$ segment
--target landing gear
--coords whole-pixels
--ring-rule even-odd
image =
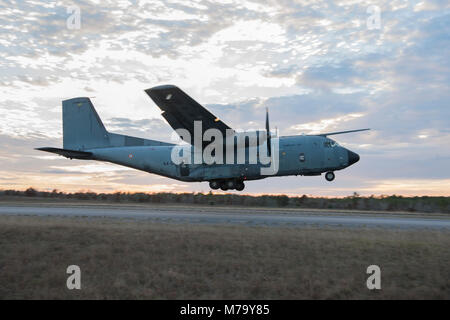
[[[210,181],[209,184],[210,188],[214,190],[216,190],[220,188],[220,183],[217,181]]]
[[[325,174],[325,178],[326,180],[331,182],[332,181],[335,179],[335,175],[334,172],[330,172],[332,171],[328,172]]]
[[[236,189],[237,191],[241,191],[244,190],[245,186],[244,182],[240,181],[236,183]]]
[[[240,180],[228,179],[230,180],[221,180],[223,181],[214,180],[209,182],[209,185],[211,189],[216,190],[220,188],[222,191],[233,190],[241,191],[244,190],[245,186],[244,182]]]

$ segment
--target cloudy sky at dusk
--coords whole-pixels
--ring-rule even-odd
[[[185,183],[106,163],[67,159],[33,150],[43,146],[62,147],[61,101],[75,96],[90,96],[108,131],[170,142],[172,130],[160,115],[160,111],[143,90],[160,84],[176,84],[236,130],[264,128],[265,107],[269,107],[272,127],[278,127],[280,135],[326,132],[371,127],[373,131],[336,136],[338,142],[361,155],[361,161],[347,169],[336,173],[336,180],[329,184],[323,177],[294,177],[274,178],[247,183],[245,193],[277,193],[323,195],[347,195],[357,192],[361,194],[450,195],[450,3],[446,1],[362,1],[348,0],[326,1],[289,0],[257,1],[132,0],[112,1],[0,1],[0,189],[34,187],[41,190],[144,191],[210,191],[207,183]],[[67,9],[74,5],[79,6],[82,24],[79,29],[68,28],[67,21],[71,14]],[[374,25],[371,16],[379,8],[380,26]]]

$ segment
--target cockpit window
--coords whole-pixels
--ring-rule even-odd
[[[328,140],[324,142],[324,147],[329,148],[335,147],[338,146],[337,142],[336,142],[332,140]]]

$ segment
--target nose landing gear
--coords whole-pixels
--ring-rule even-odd
[[[325,175],[325,179],[330,182],[334,180],[335,179],[335,175],[334,172],[330,172],[332,171],[328,172]]]

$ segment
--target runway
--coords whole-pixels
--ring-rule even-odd
[[[236,208],[183,207],[179,206],[156,207],[113,205],[68,206],[63,204],[16,205],[6,204],[0,204],[0,215],[22,215],[76,217],[101,217],[131,219],[135,220],[140,219],[166,223],[248,225],[253,226],[285,226],[296,227],[307,226],[330,227],[350,227],[357,228],[366,227],[404,229],[443,229],[450,230],[450,217],[444,215],[427,218],[422,215],[410,214],[354,213],[313,210],[306,210],[298,211],[286,209],[272,209]]]

